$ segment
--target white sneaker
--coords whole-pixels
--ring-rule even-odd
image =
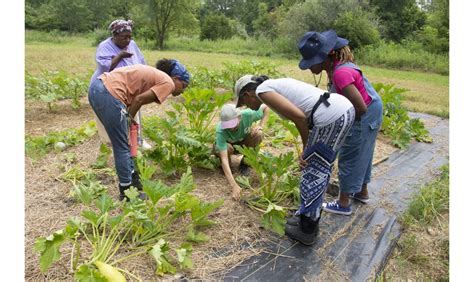
[[[142,142],[142,146],[141,146],[144,150],[148,150],[152,149],[152,146],[143,139]]]

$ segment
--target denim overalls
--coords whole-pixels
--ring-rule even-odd
[[[360,72],[363,78],[364,86],[372,100],[367,109],[367,112],[362,115],[360,120],[356,120],[350,130],[339,152],[338,165],[339,172],[338,175],[340,188],[340,192],[351,193],[356,193],[361,191],[362,185],[370,182],[373,157],[376,139],[379,130],[382,122],[383,114],[383,108],[381,99],[375,90],[359,68],[354,63],[345,63],[336,66],[335,70],[341,67],[350,67]],[[329,91],[333,93],[337,93],[334,84]]]

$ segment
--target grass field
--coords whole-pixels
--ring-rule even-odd
[[[409,91],[403,94],[405,98],[403,104],[411,111],[428,113],[443,117],[449,117],[449,77],[437,74],[408,71],[401,71],[370,67],[361,65],[361,68],[371,82],[381,82],[387,84],[395,84],[396,87],[409,89]],[[36,41],[25,44],[25,70],[33,74],[37,74],[45,70],[63,70],[69,73],[84,76],[90,76],[95,68],[94,58],[95,54],[95,47],[91,46],[90,41],[73,37],[68,41],[63,39],[55,43],[49,43]],[[310,71],[301,71],[297,66],[298,60],[240,55],[179,51],[156,51],[144,50],[143,52],[148,64],[153,65],[159,58],[176,58],[189,67],[203,66],[212,70],[223,68],[222,62],[236,63],[245,60],[257,60],[263,62],[271,62],[278,65],[278,70],[288,76],[311,83],[315,83]],[[325,87],[327,78],[323,76],[321,86]]]

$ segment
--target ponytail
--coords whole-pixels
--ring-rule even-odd
[[[241,93],[245,91],[249,91],[256,90],[257,87],[265,81],[269,79],[269,77],[265,75],[260,75],[262,76],[252,76],[251,80],[253,81],[249,83],[242,88],[240,92]]]
[[[265,75],[263,75],[256,77],[257,76],[252,77],[252,81],[253,80],[256,82],[257,86],[263,83],[264,81],[269,79],[269,77]]]

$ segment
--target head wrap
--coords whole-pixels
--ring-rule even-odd
[[[188,71],[186,70],[185,66],[180,63],[179,61],[175,60],[171,60],[172,66],[171,72],[171,76],[177,76],[182,80],[189,84],[190,79],[190,75]]]
[[[126,31],[132,32],[133,22],[132,20],[128,20],[128,21],[120,19],[113,21],[109,26],[109,30],[114,34]]]

